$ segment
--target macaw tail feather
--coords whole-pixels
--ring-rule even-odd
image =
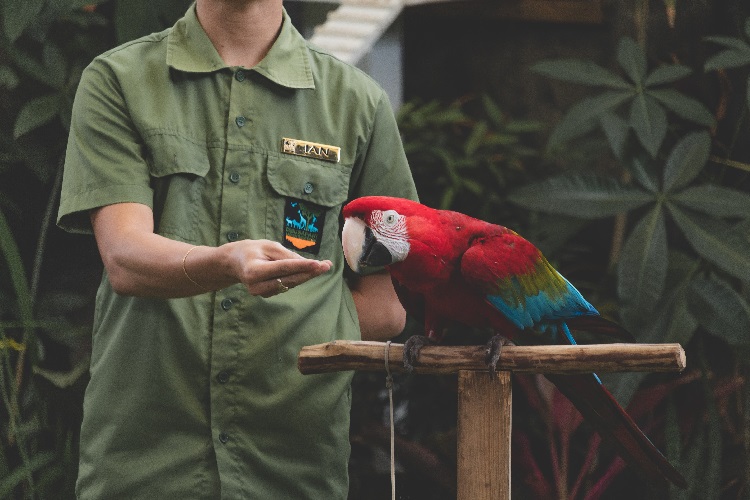
[[[546,376],[573,404],[604,440],[609,442],[618,450],[625,461],[652,481],[660,481],[668,480],[683,488],[687,486],[685,479],[666,459],[602,384],[596,373],[577,375],[557,375],[547,374]],[[576,344],[566,322],[560,322],[560,328],[565,335],[559,340],[563,343]]]
[[[549,375],[545,375],[573,404],[600,435],[602,439],[609,442],[618,450],[625,461],[652,481],[661,482],[667,480],[682,488],[687,486],[686,480],[668,461],[641,430],[598,379],[595,374],[571,375]]]

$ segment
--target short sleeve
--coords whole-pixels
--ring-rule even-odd
[[[373,195],[399,197],[417,200],[417,193],[402,143],[401,138],[392,109],[386,94],[382,92],[374,114],[374,118],[369,139],[361,155],[361,159],[355,167],[355,175],[350,190],[350,199]]]
[[[84,70],[75,98],[65,160],[60,206],[57,223],[62,228],[71,232],[88,233],[92,232],[89,216],[89,210],[102,206],[125,202],[137,202],[153,207],[153,192],[150,186],[149,168],[144,156],[143,143],[133,124],[116,76],[103,59],[96,59]]]

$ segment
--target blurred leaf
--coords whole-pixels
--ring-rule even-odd
[[[634,178],[639,184],[650,192],[655,194],[658,192],[659,188],[658,182],[650,170],[647,158],[633,157],[627,164]]]
[[[717,219],[708,217],[695,212],[681,210],[672,203],[667,203],[671,214],[680,229],[698,254],[732,275],[744,280],[750,280],[750,249],[743,235],[735,233],[730,226]]]
[[[633,93],[625,91],[608,91],[594,97],[586,97],[571,107],[554,129],[549,139],[549,147],[556,145],[581,136],[594,129],[599,117],[609,112],[632,97]]]
[[[710,127],[714,126],[715,120],[713,116],[709,111],[704,104],[673,89],[661,89],[657,90],[647,90],[645,94],[656,99],[667,108],[680,117],[698,124]]]
[[[12,45],[4,47],[9,55],[20,71],[31,77],[36,81],[47,85],[47,76],[45,67],[33,57]]]
[[[617,276],[618,294],[622,301],[630,308],[642,314],[652,311],[662,296],[667,272],[667,236],[664,215],[661,204],[657,204],[649,213],[638,222],[626,240],[621,253]]]
[[[714,70],[741,67],[750,64],[750,47],[742,50],[734,49],[724,50],[709,58],[704,65],[704,70],[708,72]]]
[[[743,297],[726,282],[715,276],[697,278],[693,281],[688,298],[691,312],[702,326],[710,333],[722,339],[731,345],[750,345],[750,307]]]
[[[58,372],[45,369],[35,366],[33,368],[33,373],[47,380],[57,387],[63,389],[70,387],[78,381],[82,376],[88,372],[90,364],[90,360],[88,356],[86,356],[71,370],[68,372]]]
[[[8,90],[12,90],[16,88],[19,84],[20,80],[18,76],[14,70],[10,67],[4,65],[0,67],[0,87]]]
[[[611,149],[618,159],[622,159],[626,142],[628,137],[629,127],[628,123],[615,113],[609,112],[600,117],[600,124],[605,133]]]
[[[49,94],[44,96],[35,98],[26,103],[19,113],[14,126],[14,137],[17,138],[36,128],[37,128],[49,122],[58,115],[60,108],[60,102],[59,95],[55,94]]]
[[[750,109],[750,76],[748,76],[748,78],[746,86],[746,101],[748,109]]]
[[[702,213],[719,217],[730,217],[745,218],[750,217],[750,194],[736,190],[715,185],[710,184],[687,188],[671,196],[674,201],[686,207]]]
[[[642,84],[646,75],[647,69],[647,64],[646,57],[642,50],[632,38],[624,37],[619,40],[617,55],[617,60],[632,81],[637,85]]]
[[[53,43],[48,41],[44,46],[43,51],[43,59],[45,67],[47,71],[48,82],[53,88],[60,89],[64,86],[67,72],[65,58],[61,50]]]
[[[689,184],[696,177],[706,164],[710,153],[711,141],[709,134],[704,131],[690,133],[680,140],[670,153],[667,159],[664,171],[663,188],[665,192],[677,190]]]
[[[601,218],[629,211],[654,201],[653,195],[638,188],[625,186],[613,179],[578,175],[563,175],[517,189],[509,196],[508,200],[524,207],[544,212],[568,215],[590,219]]]
[[[11,498],[11,494],[16,487],[28,477],[43,468],[52,464],[55,459],[55,455],[50,452],[41,452],[30,457],[28,462],[23,463],[8,476],[0,479],[0,498]]]
[[[630,116],[630,124],[639,140],[652,157],[656,156],[666,135],[667,127],[667,119],[664,111],[657,101],[641,93],[636,96],[631,103]]]
[[[469,156],[473,155],[482,144],[483,140],[487,134],[488,128],[487,123],[483,121],[479,121],[473,129],[468,139],[465,146],[465,153]]]
[[[44,0],[5,0],[2,5],[3,28],[6,36],[10,41],[15,41],[32,22],[35,17],[39,14],[44,4]]]
[[[589,60],[575,59],[555,59],[540,62],[531,67],[532,71],[554,79],[593,86],[602,86],[617,89],[628,89],[632,87],[629,83],[607,69],[600,66]]]
[[[519,120],[514,120],[508,122],[503,128],[504,131],[511,134],[517,134],[532,133],[541,131],[543,127],[541,123],[537,121]]]
[[[717,44],[727,48],[707,60],[704,67],[706,71],[743,66],[750,63],[750,46],[744,41],[738,38],[723,36],[708,36],[703,39]]]
[[[692,69],[683,65],[676,64],[674,65],[662,66],[652,71],[648,76],[644,82],[644,86],[652,86],[675,82],[676,81],[686,77],[692,73]]]
[[[484,109],[488,117],[495,126],[501,129],[505,121],[505,117],[504,114],[495,101],[486,94],[482,94],[481,98]]]

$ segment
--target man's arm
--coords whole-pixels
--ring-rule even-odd
[[[393,338],[402,332],[405,326],[406,313],[399,300],[394,289],[390,276],[386,271],[375,274],[357,277],[350,285],[352,294],[359,318],[362,340],[383,341]]]
[[[113,288],[118,294],[168,298],[183,297],[220,289],[236,283],[243,283],[251,294],[268,297],[284,291],[276,279],[281,279],[284,286],[291,288],[330,270],[332,262],[306,259],[275,242],[264,240],[243,240],[214,247],[192,245],[163,237],[154,233],[153,212],[148,206],[136,203],[120,203],[96,209],[91,212],[91,220],[99,250]]]

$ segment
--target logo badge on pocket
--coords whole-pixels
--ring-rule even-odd
[[[336,146],[326,145],[298,139],[286,138],[282,138],[282,153],[318,159],[336,163],[340,162],[340,147]]]
[[[320,249],[325,219],[325,208],[293,198],[286,198],[284,212],[284,234],[283,245],[287,247],[318,255]]]

